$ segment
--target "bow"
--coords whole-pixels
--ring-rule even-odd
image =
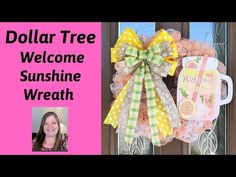
[[[112,48],[112,62],[121,62],[124,67],[124,71],[128,74],[132,73],[132,79],[133,83],[132,92],[125,132],[125,141],[131,144],[135,135],[135,130],[139,112],[140,100],[143,87],[145,87],[147,102],[147,109],[149,122],[151,130],[151,138],[154,145],[160,146],[160,135],[163,137],[172,134],[173,127],[177,127],[179,124],[178,120],[179,120],[178,112],[173,100],[167,88],[163,82],[161,77],[166,77],[168,73],[173,75],[177,62],[171,59],[178,57],[175,44],[170,42],[174,39],[165,31],[161,30],[159,34],[152,40],[147,49],[144,49],[136,34],[131,29],[127,29],[119,38],[114,48]],[[109,112],[107,117],[104,122],[106,124],[110,124],[115,128],[121,115],[122,105],[126,96],[128,85],[131,83],[128,81],[116,99]],[[125,36],[129,36],[128,40]]]
[[[168,56],[171,56],[172,53],[170,44],[166,42],[164,42],[160,44],[155,44],[152,46],[151,46],[146,50],[139,50],[136,48],[132,46],[124,45],[123,47],[126,55],[128,55],[129,56],[125,58],[127,66],[131,66],[131,67],[142,61],[147,61],[157,65],[158,66],[160,66],[163,62],[164,58]]]

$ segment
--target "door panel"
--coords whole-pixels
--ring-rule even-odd
[[[156,154],[165,155],[175,155],[188,154],[188,145],[185,143],[177,139],[174,139],[173,141],[164,146],[158,147],[155,148],[155,150]],[[184,22],[157,22],[157,30],[162,29],[160,28],[167,29],[174,29],[179,31],[182,35],[182,37],[187,38],[188,38],[189,32],[189,24]],[[169,76],[165,78],[163,78],[163,80],[169,89],[176,89],[177,87],[177,83],[174,79],[176,78]]]
[[[154,147],[150,140],[144,137],[136,137],[131,145],[128,145],[124,140],[124,132],[122,132],[118,134],[118,154],[122,155],[127,154],[134,154],[139,155],[143,154],[146,155],[150,155],[154,154]],[[155,22],[119,22],[118,25],[118,35],[120,35],[123,30],[128,27],[132,28],[136,33],[136,34],[140,35],[141,34],[146,36],[149,37],[153,36],[155,33]]]
[[[206,42],[214,47],[217,52],[217,58],[223,63],[227,65],[227,22],[191,22],[189,32],[190,30],[190,40],[197,40],[201,42]],[[213,128],[204,132],[198,139],[198,140],[193,143],[189,146],[190,150],[190,154],[209,154],[213,155],[215,154],[220,155],[224,155],[226,152],[226,120],[227,122],[226,115],[226,106],[221,106],[220,111],[219,117],[213,123]]]

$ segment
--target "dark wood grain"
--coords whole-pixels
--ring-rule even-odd
[[[110,58],[110,47],[114,45],[118,35],[118,30],[117,23],[104,22],[103,24],[102,22],[102,154],[117,154],[117,136],[115,132],[114,128],[109,125],[104,125],[103,123],[110,108],[110,105],[113,99],[112,94],[110,90],[110,85],[112,81],[112,77],[115,72],[113,63],[111,65]]]
[[[227,107],[227,154],[231,154],[235,155],[236,153],[236,101],[235,97],[236,93],[236,89],[234,87],[233,92],[234,96],[232,101]],[[236,22],[231,22],[229,23],[228,24],[228,54],[227,73],[232,79],[233,83],[236,83],[236,38]]]

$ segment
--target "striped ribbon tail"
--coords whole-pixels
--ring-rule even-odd
[[[131,102],[128,119],[126,128],[125,137],[125,141],[130,144],[131,144],[134,138],[135,134],[135,130],[137,122],[139,111],[140,102],[142,89],[143,84],[144,72],[144,62],[137,70],[134,77],[134,85],[132,95]]]
[[[156,98],[155,85],[154,85],[152,77],[148,65],[146,65],[146,70],[144,78],[145,83],[145,87],[146,91],[147,101],[148,117],[151,130],[152,143],[157,146],[160,146],[160,141],[158,128],[157,123],[158,121],[156,117],[157,112],[156,107],[157,109]]]

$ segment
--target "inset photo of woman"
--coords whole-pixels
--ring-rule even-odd
[[[32,151],[68,151],[68,131],[67,127],[68,123],[68,109],[64,107],[38,107],[32,109]]]

